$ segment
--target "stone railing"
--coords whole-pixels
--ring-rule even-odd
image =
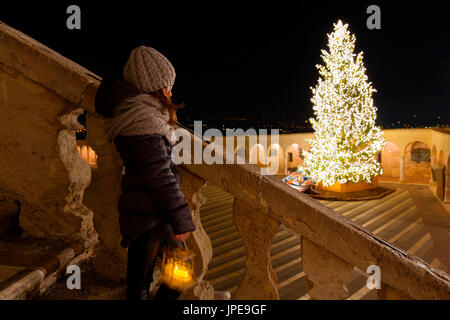
[[[82,204],[83,192],[89,184],[91,177],[90,167],[79,155],[76,148],[75,131],[82,128],[76,118],[84,111],[81,107],[94,88],[90,85],[98,82],[88,71],[18,31],[0,22],[0,117],[2,124],[0,129],[2,138],[0,149],[0,199],[11,200],[20,203],[19,222],[25,235],[43,238],[53,238],[69,240],[78,239],[91,245],[95,242],[88,240],[98,238],[93,223],[93,212]]]
[[[183,184],[197,185],[187,193],[188,198],[197,199],[195,217],[199,230],[195,232],[192,241],[199,243],[201,261],[199,274],[202,278],[206,272],[208,263],[211,258],[211,244],[200,223],[198,216],[198,206],[202,204],[201,187],[206,183],[210,183],[226,191],[235,197],[234,204],[234,222],[245,244],[246,258],[245,270],[235,293],[233,299],[279,299],[276,276],[271,266],[270,253],[271,242],[280,224],[301,235],[301,257],[303,268],[308,280],[309,296],[313,299],[344,299],[349,296],[344,284],[356,266],[361,271],[372,265],[378,266],[381,271],[381,289],[377,290],[379,299],[450,299],[450,278],[448,274],[438,269],[433,268],[418,258],[410,255],[379,238],[315,200],[295,190],[284,183],[278,177],[261,175],[258,167],[254,165],[224,164],[183,164]],[[201,143],[204,149],[208,144],[193,135],[193,143]]]

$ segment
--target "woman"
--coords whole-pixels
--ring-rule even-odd
[[[122,192],[118,205],[120,230],[123,239],[121,245],[128,249],[127,280],[127,300],[148,300],[148,291],[152,278],[154,263],[164,239],[175,241],[186,240],[195,228],[189,207],[180,188],[180,177],[171,158],[171,150],[175,142],[174,125],[176,121],[176,111],[182,106],[171,103],[172,89],[176,75],[172,64],[161,53],[150,47],[140,46],[132,51],[123,70],[123,81],[104,79],[97,92],[96,99],[96,112],[108,118],[106,122],[106,132],[109,140],[113,141],[123,161],[125,168],[121,186]],[[154,299],[177,299],[180,293],[161,285]]]

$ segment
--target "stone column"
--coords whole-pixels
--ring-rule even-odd
[[[192,288],[184,292],[180,298],[184,300],[207,300],[214,299],[214,290],[211,284],[203,279],[208,269],[208,265],[212,258],[212,245],[209,237],[203,228],[200,217],[200,207],[206,202],[206,198],[201,193],[201,189],[206,185],[206,181],[190,172],[182,167],[178,167],[178,171],[180,172],[182,179],[181,187],[184,194],[189,205],[196,229],[191,235],[186,242],[187,247],[195,253],[194,264],[195,275],[197,279],[197,284]]]
[[[404,155],[401,155],[400,158],[400,173],[399,182],[402,183],[404,182]]]
[[[444,202],[446,203],[450,203],[450,168],[448,167],[446,167],[446,176],[445,187],[445,191]]]
[[[244,273],[242,277],[235,293],[233,299],[239,299],[252,300],[263,299],[268,300],[279,299],[277,284],[277,279],[271,265],[270,254],[270,249],[273,239],[280,224],[278,221],[271,217],[250,207],[241,201],[235,199],[234,206],[234,223],[244,242],[246,253],[246,261]]]
[[[301,253],[303,269],[307,276],[309,293],[308,293],[312,300],[339,300],[346,299],[349,295],[348,291],[345,284],[353,270],[353,266],[324,249],[303,237],[302,236],[301,249]]]
[[[288,154],[286,151],[284,158],[284,175],[287,175],[288,173],[287,160]]]

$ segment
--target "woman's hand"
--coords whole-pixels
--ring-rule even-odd
[[[187,233],[177,235],[173,235],[173,239],[176,240],[180,241],[184,241],[188,239],[191,233],[192,232],[185,232]]]

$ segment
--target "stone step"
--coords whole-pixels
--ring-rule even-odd
[[[217,231],[219,231],[223,228],[230,227],[228,226],[234,225],[234,223],[233,219],[227,219],[222,221],[217,222],[219,223],[209,225],[208,227],[203,226],[205,231],[209,234],[211,234]]]
[[[228,197],[225,199],[218,199],[213,201],[215,202],[208,202],[201,207],[204,213],[205,218],[206,217],[210,214],[217,210],[218,208],[222,208],[229,207],[231,208],[233,203],[233,199],[229,199]]]
[[[281,278],[283,282],[286,278],[286,275],[289,275],[289,271],[282,272],[290,267],[296,263],[298,268],[300,266],[299,272],[301,272],[301,266],[297,264],[300,262],[299,246],[297,247],[293,247],[278,253],[272,256],[272,266],[274,270],[277,275],[279,282]],[[217,285],[218,290],[225,290],[236,289],[232,287],[237,286],[240,279],[244,270],[243,265],[240,269],[222,276],[215,278],[211,281],[215,288]],[[291,271],[294,269],[290,269]]]
[[[232,209],[230,208],[224,208],[217,211],[213,214],[205,217],[204,218],[202,213],[201,218],[201,220],[203,225],[207,227],[218,222],[219,221],[223,221],[223,220],[232,218]]]
[[[44,256],[40,256],[38,260],[27,265],[4,265],[0,266],[0,276],[3,274],[0,284],[0,300],[13,300],[32,299],[43,294],[54,286],[56,282],[65,272],[66,267],[73,264],[78,266],[92,256],[94,246],[97,241],[96,235],[92,239],[88,239],[84,244],[77,243],[67,244],[67,246],[56,245],[57,251],[53,251],[47,252]],[[20,261],[20,259],[16,259],[10,263],[14,263]],[[4,274],[9,268],[9,275]],[[8,246],[14,246],[10,242]],[[10,253],[6,252],[5,255]]]
[[[209,235],[211,240],[214,241],[217,239],[220,239],[231,233],[236,232],[237,232],[236,228],[233,223],[230,225],[226,227],[223,227],[220,229],[213,232],[208,232]]]
[[[223,261],[222,263],[218,264],[208,270],[207,275],[207,279],[215,279],[232,273],[244,268],[245,264],[245,255],[241,255],[236,257],[231,260]],[[276,261],[275,260],[282,256],[287,254],[291,255],[291,259],[300,256],[300,245],[298,239],[294,239],[290,238],[276,246],[271,251],[271,256],[273,260],[272,264],[275,265]],[[294,250],[298,250],[297,252]]]
[[[240,246],[235,249],[224,252],[222,254],[214,255],[212,260],[209,265],[209,270],[210,270],[226,262],[245,256],[245,248],[242,246]],[[282,232],[277,234],[273,241],[271,253],[275,254],[277,252],[277,248],[287,242],[293,241],[295,237],[287,232]]]
[[[233,201],[234,197],[228,194],[214,193],[212,193],[208,195],[206,194],[202,194],[204,195],[206,199],[206,203],[201,206],[204,207],[208,208],[209,206],[217,204],[219,202],[224,202]]]

